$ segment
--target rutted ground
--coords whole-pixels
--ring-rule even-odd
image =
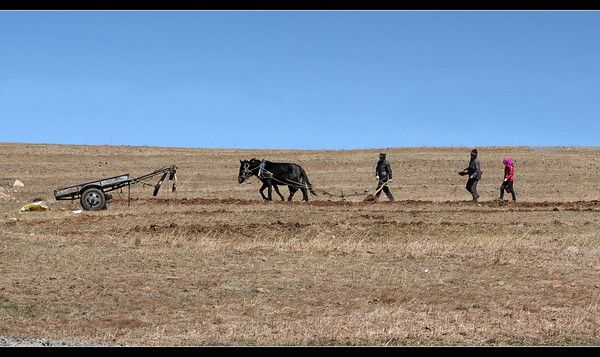
[[[387,149],[395,175],[393,190],[398,202],[364,203],[359,196],[344,202],[317,195],[309,204],[258,201],[258,183],[237,185],[238,159],[253,157],[302,163],[314,185],[330,191],[359,192],[374,185],[374,166],[379,150],[331,152],[218,150],[1,144],[1,176],[22,180],[25,188],[4,188],[0,207],[0,335],[87,344],[164,345],[306,345],[310,344],[413,345],[598,344],[600,281],[600,207],[598,187],[600,149],[480,148],[484,177],[479,186],[483,201],[473,206],[457,172],[467,164],[469,149]],[[87,180],[129,172],[136,176],[168,164],[178,164],[178,194],[163,192],[152,199],[151,189],[134,186],[130,208],[125,195],[117,193],[106,211],[73,213],[79,203],[51,201],[52,190]],[[506,152],[516,160],[518,203],[494,203],[502,175],[500,161]],[[47,198],[52,211],[18,214],[18,208],[35,197]]]

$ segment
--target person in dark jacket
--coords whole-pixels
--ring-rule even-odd
[[[514,176],[514,165],[513,161],[510,157],[506,157],[503,161],[504,166],[505,164],[504,176],[504,180],[501,185],[500,190],[500,195],[499,199],[501,202],[504,198],[504,191],[506,190],[507,193],[511,193],[513,201],[516,201],[516,194],[514,190],[513,184]]]
[[[386,159],[386,153],[379,153],[379,160],[377,163],[375,175],[378,182],[376,190],[375,198],[376,202],[381,194],[381,191],[385,192],[386,196],[390,201],[394,201],[394,198],[388,186],[388,182],[392,182],[392,171],[391,167],[389,163]]]
[[[482,172],[480,168],[480,163],[477,157],[478,153],[476,148],[471,151],[471,159],[469,163],[469,166],[459,173],[459,175],[470,175],[466,185],[466,189],[471,193],[473,198],[473,202],[477,202],[479,197],[480,197],[476,189],[478,181],[481,179]]]

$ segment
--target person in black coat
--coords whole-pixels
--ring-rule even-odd
[[[381,191],[385,192],[386,196],[390,201],[394,201],[394,198],[387,184],[387,183],[392,181],[392,171],[391,167],[389,163],[386,159],[386,153],[379,153],[379,160],[377,163],[375,175],[378,182],[376,190],[375,198],[376,202],[381,194]]]
[[[479,160],[477,157],[478,153],[476,148],[471,151],[471,159],[468,167],[463,170],[459,172],[459,175],[470,175],[466,185],[466,189],[471,193],[473,198],[473,202],[477,202],[480,196],[476,189],[478,181],[481,179],[482,173]]]

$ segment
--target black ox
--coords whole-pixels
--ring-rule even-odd
[[[309,202],[308,191],[315,195],[317,195],[313,188],[304,169],[299,165],[291,163],[277,163],[253,158],[249,160],[240,160],[240,166],[238,180],[240,184],[250,177],[255,176],[261,180],[262,185],[259,191],[264,200],[272,201],[272,189],[273,187],[283,202],[284,197],[279,191],[278,186],[288,186],[289,194],[287,201],[291,201],[294,195],[299,188],[303,194],[303,201]],[[268,196],[264,196],[263,190],[268,187]]]

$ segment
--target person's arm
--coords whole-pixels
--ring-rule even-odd
[[[505,181],[512,181],[514,176],[514,167],[508,167],[508,173],[506,178]]]
[[[469,178],[473,178],[477,176],[479,171],[479,164],[478,160],[474,160],[474,161],[469,167]]]
[[[388,174],[388,179],[391,180],[392,180],[392,171],[391,166],[388,161],[387,165],[386,163],[386,167]]]
[[[475,162],[471,161],[473,162],[470,162],[468,167],[466,169],[467,172],[470,178],[471,178],[474,173],[476,170]]]
[[[470,164],[468,170],[469,174],[469,178],[471,178],[475,177],[476,174],[477,176],[477,164],[475,163]]]

